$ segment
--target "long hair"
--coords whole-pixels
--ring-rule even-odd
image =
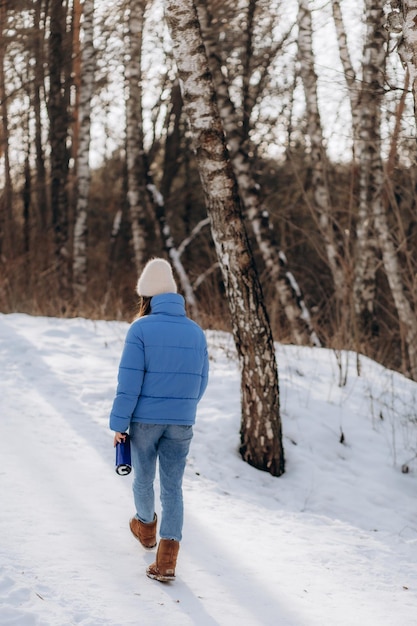
[[[151,310],[151,297],[141,296],[140,295],[139,306],[138,311],[135,317],[135,319],[137,319],[150,314]]]

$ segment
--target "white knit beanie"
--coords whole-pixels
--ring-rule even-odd
[[[139,296],[150,297],[164,293],[177,293],[177,286],[174,279],[171,265],[165,260],[161,258],[154,258],[149,261],[144,268],[137,283],[136,291]]]

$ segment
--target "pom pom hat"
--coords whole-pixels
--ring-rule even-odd
[[[137,283],[136,291],[139,296],[150,297],[164,293],[177,293],[177,286],[174,279],[171,265],[165,260],[161,258],[155,258],[148,261],[141,274]]]

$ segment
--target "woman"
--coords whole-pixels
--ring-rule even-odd
[[[119,368],[117,391],[110,417],[110,428],[115,431],[114,445],[124,440],[128,430],[130,435],[132,463],[134,472],[133,491],[136,514],[130,521],[130,530],[145,548],[156,547],[157,517],[154,504],[154,483],[157,458],[159,462],[160,492],[162,512],[156,561],[147,568],[147,576],[160,581],[174,580],[179,545],[182,538],[183,514],[182,483],[186,460],[192,438],[197,406],[206,388],[208,380],[208,356],[205,336],[201,328],[186,316],[184,298],[179,295],[170,264],[162,258],[155,258],[147,263],[138,281],[136,290],[141,299],[139,315],[129,328]]]

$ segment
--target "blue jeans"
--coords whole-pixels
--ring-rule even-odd
[[[131,422],[129,430],[131,442],[131,454],[134,473],[133,488],[134,501],[138,519],[145,523],[153,522],[155,509],[154,486],[157,458],[159,462],[160,492],[162,511],[160,530],[160,537],[164,539],[173,539],[181,542],[183,522],[183,503],[182,484],[186,461],[193,433],[193,426],[175,425],[145,424],[137,422]]]

